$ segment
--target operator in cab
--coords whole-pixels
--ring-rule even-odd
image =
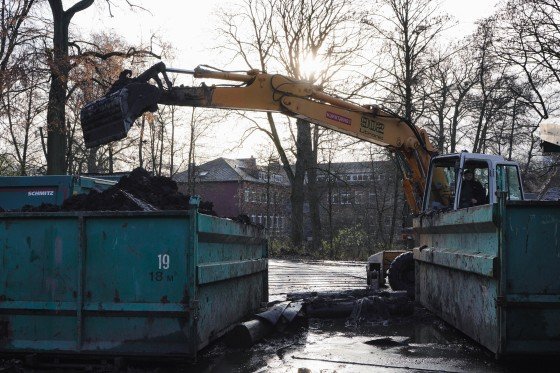
[[[486,197],[486,193],[485,189],[481,183],[474,178],[474,171],[471,169],[465,169],[463,173],[463,179],[461,188],[460,201],[459,208],[463,208],[480,205],[485,203]]]

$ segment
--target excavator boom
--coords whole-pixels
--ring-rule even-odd
[[[167,69],[163,63],[158,63],[136,78],[130,78],[130,71],[125,71],[105,96],[84,106],[81,112],[81,121],[86,147],[94,147],[124,138],[137,118],[146,112],[156,110],[158,104],[182,106],[247,110],[282,113],[288,116],[302,119],[390,149],[399,156],[403,170],[403,183],[406,199],[412,211],[416,213],[420,211],[427,170],[431,157],[437,153],[430,143],[426,132],[400,118],[376,106],[362,106],[330,95],[310,83],[293,79],[282,75],[250,71],[246,73],[233,73],[197,68],[191,71],[187,70]],[[204,84],[197,87],[173,86],[167,76],[167,72],[180,72],[192,74],[196,78],[206,78],[240,82],[234,86],[208,86]]]

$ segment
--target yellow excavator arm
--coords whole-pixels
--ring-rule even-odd
[[[425,131],[376,106],[362,106],[330,95],[310,83],[293,79],[282,75],[263,73],[255,70],[244,73],[233,73],[198,67],[193,71],[167,68],[160,62],[136,78],[130,78],[130,71],[125,71],[106,96],[84,106],[80,114],[86,147],[94,147],[125,137],[134,121],[145,112],[156,110],[157,104],[247,110],[282,113],[288,116],[303,119],[315,124],[388,148],[396,153],[403,172],[403,187],[407,203],[413,213],[419,213],[430,159],[437,153],[431,144]],[[167,76],[167,72],[187,73],[199,78],[223,80],[240,83],[234,86],[173,86]],[[156,85],[148,83],[153,79]],[[164,78],[163,83],[158,75]],[[443,204],[446,198],[442,195]]]

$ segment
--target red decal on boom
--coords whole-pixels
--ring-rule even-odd
[[[332,120],[348,125],[351,125],[351,119],[331,112],[326,112],[326,118]]]

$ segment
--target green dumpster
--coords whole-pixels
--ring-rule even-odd
[[[236,323],[259,308],[267,299],[267,243],[260,229],[226,219],[200,214],[194,208],[188,211],[116,212],[0,213],[0,353],[58,353],[127,356],[150,355],[195,358],[199,350],[229,330]]]
[[[539,355],[560,355],[560,202],[506,201],[502,197],[499,203],[422,216],[414,220],[414,229],[419,238],[420,246],[414,249],[414,257],[416,261],[416,299],[427,308],[487,348],[497,356],[534,354]]]

